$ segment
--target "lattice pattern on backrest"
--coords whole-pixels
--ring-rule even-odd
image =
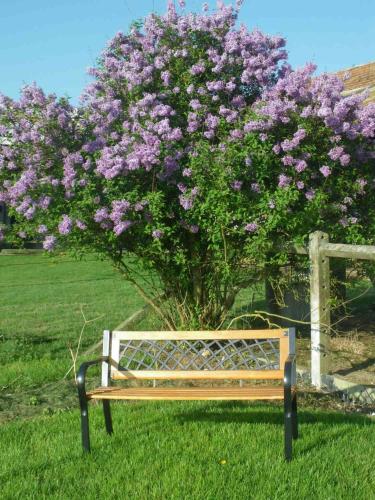
[[[120,345],[119,370],[206,370],[210,371],[219,370],[278,370],[280,365],[280,352],[279,339],[264,339],[260,340],[246,339],[182,340],[121,340]]]

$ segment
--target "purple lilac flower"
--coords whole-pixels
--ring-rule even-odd
[[[205,131],[203,135],[208,139],[212,139],[215,135],[215,134],[214,130],[207,130],[209,131]]]
[[[294,158],[292,156],[288,155],[285,156],[281,158],[281,160],[282,163],[287,166],[290,166],[294,164]]]
[[[40,208],[41,208],[44,210],[48,209],[49,206],[52,200],[52,198],[44,195],[45,196],[41,196],[38,203]]]
[[[340,158],[339,160],[341,165],[344,166],[345,166],[349,165],[351,158],[349,154],[343,154]]]
[[[163,71],[161,74],[161,78],[164,86],[167,87],[170,85],[170,81],[171,75],[169,71]]]
[[[239,96],[235,96],[231,101],[231,104],[237,108],[237,109],[241,109],[245,107],[246,106],[246,102],[243,96],[241,95],[237,95]]]
[[[202,106],[199,100],[197,99],[192,99],[189,104],[191,108],[195,111],[199,110]]]
[[[63,235],[66,235],[70,233],[72,229],[72,221],[70,217],[64,214],[62,217],[62,221],[59,223],[58,228],[59,233]]]
[[[95,211],[94,217],[94,221],[98,223],[100,223],[109,219],[109,213],[108,208],[104,207],[103,207]]]
[[[48,251],[52,251],[54,248],[56,243],[56,239],[54,236],[50,235],[46,237],[43,242],[43,248]]]
[[[35,214],[36,208],[34,204],[33,206],[29,207],[24,213],[24,217],[28,220],[34,219],[33,218]]]
[[[236,191],[240,191],[242,187],[243,183],[242,181],[236,180],[231,183],[231,187]]]
[[[202,6],[202,10],[205,12],[207,12],[209,9],[209,7],[208,3],[204,3]]]
[[[359,187],[359,191],[362,195],[365,191],[365,189],[364,189],[367,184],[367,181],[365,179],[361,178],[356,181]]]
[[[127,221],[122,221],[115,225],[113,230],[116,235],[118,236],[120,235],[129,228],[132,224],[133,223],[129,220],[125,220]]]
[[[305,194],[305,197],[310,201],[314,199],[315,195],[315,191],[312,189],[308,190]]]
[[[307,167],[307,164],[305,160],[297,160],[296,164],[295,165],[295,170],[299,173],[303,172]]]
[[[25,239],[27,236],[25,232],[24,231],[19,231],[17,234],[21,239]]]
[[[232,92],[235,90],[236,86],[237,85],[233,82],[228,82],[227,84],[226,82],[225,88],[227,91]]]
[[[134,206],[134,210],[137,212],[143,211],[145,206],[149,203],[147,201],[143,201],[141,202],[137,202]]]
[[[286,174],[283,174],[279,175],[279,180],[278,185],[280,188],[284,188],[288,187],[291,181],[291,179],[290,177],[285,175]]]
[[[87,229],[87,225],[82,221],[78,219],[77,219],[75,223],[78,229],[82,230],[86,230]]]
[[[336,143],[340,141],[341,140],[341,136],[340,135],[336,135],[331,137],[330,138],[330,142],[332,143]]]
[[[160,239],[164,234],[165,233],[161,230],[157,229],[152,231],[152,237],[155,239]]]
[[[244,130],[244,132],[249,133],[253,131],[258,131],[262,129],[264,125],[264,123],[260,121],[251,120],[245,124],[243,128]]]
[[[343,218],[339,220],[339,222],[343,227],[347,227],[349,225],[348,220],[346,217],[343,217]]]
[[[192,169],[188,168],[184,168],[182,174],[185,177],[191,177],[192,173]]]
[[[296,183],[297,189],[302,190],[304,187],[305,186],[303,181],[297,181]]]
[[[266,133],[263,133],[259,134],[259,137],[262,142],[264,142],[268,139],[268,135]]]
[[[328,152],[328,155],[331,159],[335,161],[339,159],[343,154],[344,152],[344,148],[340,146],[337,146],[333,148]]]
[[[251,183],[251,190],[254,192],[259,193],[261,192],[260,185],[257,183]]]
[[[112,210],[109,217],[113,222],[116,226],[118,224],[122,221],[122,217],[130,210],[131,206],[130,202],[127,200],[117,200],[112,202]]]
[[[196,131],[199,127],[199,122],[194,120],[190,121],[189,122],[189,126],[188,124],[187,131],[188,133],[192,133]]]
[[[207,82],[206,85],[207,89],[212,92],[216,92],[221,91],[225,89],[225,82],[224,82],[220,80],[219,81],[215,81]]]
[[[182,195],[179,196],[180,205],[185,209],[183,210],[188,210],[192,208],[193,204],[193,199],[189,197]]]
[[[250,223],[248,223],[245,227],[245,231],[249,232],[250,233],[254,233],[258,228],[258,224],[254,222]]]
[[[235,129],[230,132],[230,136],[234,139],[242,139],[243,135],[243,133],[242,131],[238,129]]]
[[[47,226],[42,224],[43,225],[39,225],[38,229],[37,227],[37,231],[39,234],[43,234],[47,232],[48,231]]]
[[[272,200],[271,199],[268,203],[268,207],[272,209],[276,208],[274,207],[276,206],[274,201]]]
[[[252,159],[249,155],[245,160],[246,167],[247,166],[251,166],[252,164]]]
[[[183,135],[181,129],[179,128],[174,128],[167,136],[166,138],[170,141],[176,141],[182,139]]]
[[[204,72],[205,70],[205,66],[204,62],[200,62],[194,65],[190,68],[190,73],[193,75],[198,75]]]
[[[220,121],[220,120],[218,117],[211,114],[208,114],[208,115],[205,121],[206,125],[210,128],[208,129],[214,129],[219,125]]]
[[[199,229],[199,226],[197,225],[191,224],[193,225],[188,225],[188,229],[191,233],[195,234],[198,233]]]
[[[329,166],[323,165],[325,166],[322,166],[319,170],[322,174],[324,177],[328,177],[331,173],[331,168],[330,170]]]
[[[289,151],[295,149],[306,136],[306,131],[303,129],[298,129],[293,136],[292,140],[287,139],[282,142],[281,141],[281,146],[284,151]]]

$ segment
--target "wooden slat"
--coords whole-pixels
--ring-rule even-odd
[[[279,361],[279,365],[283,372],[284,368],[285,362],[289,354],[289,337],[284,337],[280,339],[280,346],[279,357],[280,355]]]
[[[351,259],[370,260],[375,260],[375,246],[367,245],[356,245],[342,244],[326,243],[321,249],[321,253],[328,257],[338,257]]]
[[[236,387],[206,388],[118,388],[101,388],[88,394],[89,399],[154,400],[270,400],[274,399],[279,400],[283,399],[284,395],[282,386],[265,386],[261,387],[250,387],[240,388]]]
[[[281,380],[284,376],[284,370],[214,370],[159,370],[120,370],[112,369],[111,377],[115,380],[142,379],[146,380],[151,379],[180,380],[187,379],[210,379],[221,380],[225,379],[232,380]]]
[[[200,340],[245,339],[275,339],[283,337],[286,331],[285,329],[269,329],[265,330],[236,330],[214,331],[113,331],[113,339],[122,340]]]

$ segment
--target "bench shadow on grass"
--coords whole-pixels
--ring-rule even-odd
[[[246,403],[234,401],[218,403],[218,411],[212,411],[212,406],[208,406],[190,411],[185,411],[174,416],[177,420],[184,423],[201,421],[219,425],[224,423],[259,424],[270,424],[284,427],[284,415],[282,406],[278,406],[268,403],[262,403],[268,410],[261,410],[258,406],[247,405],[249,411],[244,411]],[[337,425],[375,425],[370,419],[364,416],[348,414],[342,414],[333,412],[302,409],[298,411],[298,419],[299,425],[314,424],[323,424],[326,426],[324,430],[320,430],[316,434],[316,439],[312,443],[310,435],[308,444],[303,445],[303,429],[300,428],[300,438],[297,442],[297,450],[298,455],[305,455],[310,451],[321,447],[335,439],[339,440],[343,435],[342,430],[337,429]],[[344,435],[348,434],[347,428]]]

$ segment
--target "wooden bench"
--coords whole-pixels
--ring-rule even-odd
[[[103,344],[103,358],[83,363],[79,370],[77,380],[81,416],[82,443],[84,451],[90,451],[88,408],[88,400],[102,400],[106,430],[109,435],[113,432],[110,408],[110,400],[284,400],[285,459],[292,460],[292,438],[298,438],[297,413],[295,348],[295,330],[290,329],[260,330],[197,331],[175,332],[170,331],[158,332],[138,332],[104,331]],[[216,381],[239,380],[240,386],[229,385],[212,387],[203,386],[197,387],[155,386],[155,380],[212,380]],[[85,386],[87,368],[98,363],[102,363],[102,374],[101,387],[87,393]],[[154,387],[125,387],[110,385],[113,380],[154,380]],[[257,385],[241,385],[244,380],[272,381],[272,383]]]

